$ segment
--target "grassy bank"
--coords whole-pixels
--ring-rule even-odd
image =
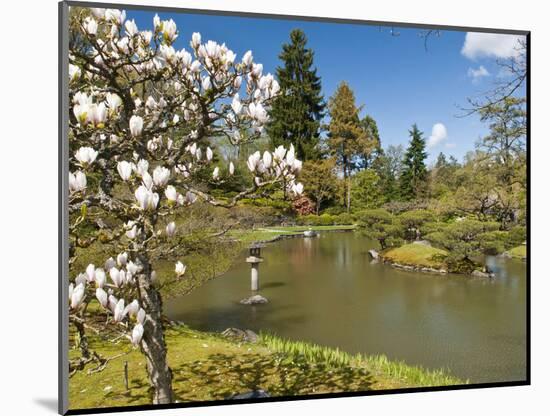
[[[234,230],[229,234],[236,239],[246,244],[250,244],[254,242],[263,241],[269,241],[283,235],[301,235],[305,230],[310,230],[322,232],[339,231],[348,231],[353,230],[357,227],[354,225],[332,225],[328,226],[288,226],[266,227],[244,230]]]
[[[172,326],[167,329],[168,359],[173,372],[175,394],[179,402],[225,399],[234,394],[261,388],[269,392],[272,396],[284,396],[334,392],[375,390],[424,386],[459,384],[463,382],[440,371],[432,372],[390,361],[384,356],[370,357],[354,356],[335,350],[304,343],[287,341],[262,333],[258,343],[245,343],[227,339],[215,334],[210,334],[192,330],[184,326]],[[69,381],[69,399],[71,408],[138,405],[151,403],[143,355],[125,340],[112,343],[94,336],[89,340],[92,347],[106,357],[115,357],[102,372],[87,374],[95,365],[88,365],[85,370],[74,375]],[[129,391],[124,388],[124,361],[128,361]],[[70,357],[75,357],[78,353],[74,349],[70,351]]]
[[[396,264],[424,268],[428,268],[439,269],[446,268],[442,260],[441,261],[442,256],[446,256],[448,253],[444,250],[421,244],[406,244],[400,247],[388,249],[381,254],[384,260]]]
[[[511,249],[506,252],[510,257],[519,259],[523,259],[527,257],[527,246],[525,245],[521,245]]]

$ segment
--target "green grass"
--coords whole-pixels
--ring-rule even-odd
[[[305,230],[322,231],[337,231],[342,230],[344,231],[353,230],[357,227],[353,225],[334,225],[330,226],[290,226],[266,227],[244,230],[246,229],[233,230],[229,232],[229,235],[245,244],[249,244],[260,241],[269,241],[283,235],[301,235]]]
[[[353,355],[340,350],[300,341],[292,341],[280,338],[270,334],[260,333],[260,341],[269,348],[296,357],[302,357],[309,363],[322,363],[332,368],[344,368],[349,367],[362,368],[368,371],[382,384],[393,385],[402,385],[412,387],[442,386],[462,384],[468,383],[452,376],[444,370],[427,370],[418,366],[411,366],[399,361],[391,361],[384,355],[372,355],[368,356],[360,354]]]
[[[517,258],[522,259],[527,257],[527,246],[525,245],[521,245],[508,250],[507,253],[513,258]]]
[[[370,357],[348,355],[341,351],[309,344],[286,341],[270,335],[262,334],[259,343],[253,344],[234,341],[217,335],[192,330],[184,326],[169,326],[166,332],[169,364],[173,372],[173,385],[178,402],[199,401],[225,399],[234,394],[261,388],[267,391],[273,396],[288,396],[335,392],[375,390],[439,385],[460,384],[464,383],[442,372],[425,370],[389,360],[384,356]],[[90,337],[90,346],[105,357],[115,357],[103,371],[88,374],[88,370],[95,368],[95,364],[90,364],[83,370],[71,377],[69,383],[69,402],[71,410],[96,407],[150,404],[151,396],[146,374],[145,357],[137,350],[132,348],[127,340],[111,342],[94,335]],[[129,379],[129,391],[124,390],[124,361],[128,361]],[[79,352],[73,348],[69,353],[70,358],[76,358]]]
[[[286,231],[284,232],[291,231],[302,232],[307,230],[320,231],[327,231],[350,230],[354,230],[356,227],[356,225],[336,225],[318,226],[314,226],[303,225],[299,226],[295,226],[275,227],[266,227],[266,229],[277,230]]]
[[[400,247],[388,249],[382,253],[382,257],[386,260],[396,264],[420,267],[426,267],[438,269],[445,268],[444,264],[440,259],[448,254],[448,252],[444,250],[420,244],[406,244]]]

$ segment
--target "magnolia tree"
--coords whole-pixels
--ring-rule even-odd
[[[270,100],[280,92],[278,84],[271,74],[264,75],[262,65],[254,62],[252,52],[248,50],[240,60],[226,45],[210,41],[203,43],[200,33],[193,33],[188,47],[177,51],[173,46],[180,33],[174,20],[161,21],[158,16],[154,16],[152,30],[140,30],[133,20],[126,20],[124,11],[109,9],[73,9],[71,15],[69,84],[70,96],[69,162],[70,260],[72,265],[82,249],[97,241],[113,249],[112,256],[100,264],[90,264],[83,270],[71,270],[69,280],[69,317],[79,334],[83,358],[72,368],[82,368],[87,359],[102,358],[89,351],[85,342],[86,330],[111,334],[119,339],[125,338],[146,357],[148,376],[154,392],[153,403],[168,403],[174,400],[171,372],[167,362],[162,317],[160,282],[185,278],[185,259],[175,262],[173,276],[157,276],[153,266],[157,257],[178,254],[178,229],[173,219],[176,212],[200,199],[216,206],[231,207],[242,198],[253,194],[266,185],[285,184],[286,191],[299,195],[304,187],[294,180],[302,165],[294,156],[294,149],[277,148],[274,152],[254,153],[248,158],[247,165],[252,174],[250,186],[228,199],[217,199],[208,193],[209,185],[219,184],[236,170],[233,162],[214,163],[215,138],[225,137],[234,145],[259,137],[268,118],[267,111]],[[97,301],[98,307],[86,308]]]

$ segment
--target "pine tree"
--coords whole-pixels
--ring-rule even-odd
[[[313,66],[314,51],[306,47],[307,39],[303,31],[296,29],[290,32],[290,43],[283,44],[279,59],[283,62],[283,66],[277,68],[276,72],[281,89],[281,93],[273,102],[270,114],[271,120],[267,130],[274,146],[283,145],[287,147],[292,143],[296,150],[296,156],[301,160],[318,159],[320,153],[318,147],[320,132],[320,121],[324,115],[325,103],[321,91],[321,80]]]
[[[346,206],[348,213],[351,205],[351,173],[358,168],[358,163],[364,157],[365,143],[368,139],[367,133],[361,124],[359,117],[360,108],[356,106],[354,93],[346,82],[342,82],[338,87],[335,93],[329,100],[329,113],[331,118],[329,126],[328,146],[332,155],[335,156],[338,165],[342,171],[346,187]]]
[[[403,165],[403,170],[400,177],[400,194],[402,199],[407,200],[418,199],[425,196],[427,188],[427,171],[425,161],[427,154],[425,150],[426,146],[426,142],[423,137],[423,133],[418,128],[415,123],[409,133],[411,140],[409,146],[405,154]]]

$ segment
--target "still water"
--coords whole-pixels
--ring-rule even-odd
[[[473,382],[514,381],[526,379],[526,266],[522,261],[491,258],[486,259],[496,271],[496,277],[490,280],[458,275],[445,276],[400,271],[387,265],[372,263],[366,250],[376,247],[376,243],[353,233],[324,233],[319,238],[282,240],[262,248],[263,262],[260,267],[260,293],[270,301],[267,305],[241,306],[238,301],[250,295],[250,266],[245,262],[246,252],[230,271],[183,297],[167,301],[165,305],[168,316],[201,330],[221,331],[229,327],[269,331],[286,338],[302,340],[339,348],[352,353],[384,354],[391,358],[430,368],[446,368],[454,375]]]

